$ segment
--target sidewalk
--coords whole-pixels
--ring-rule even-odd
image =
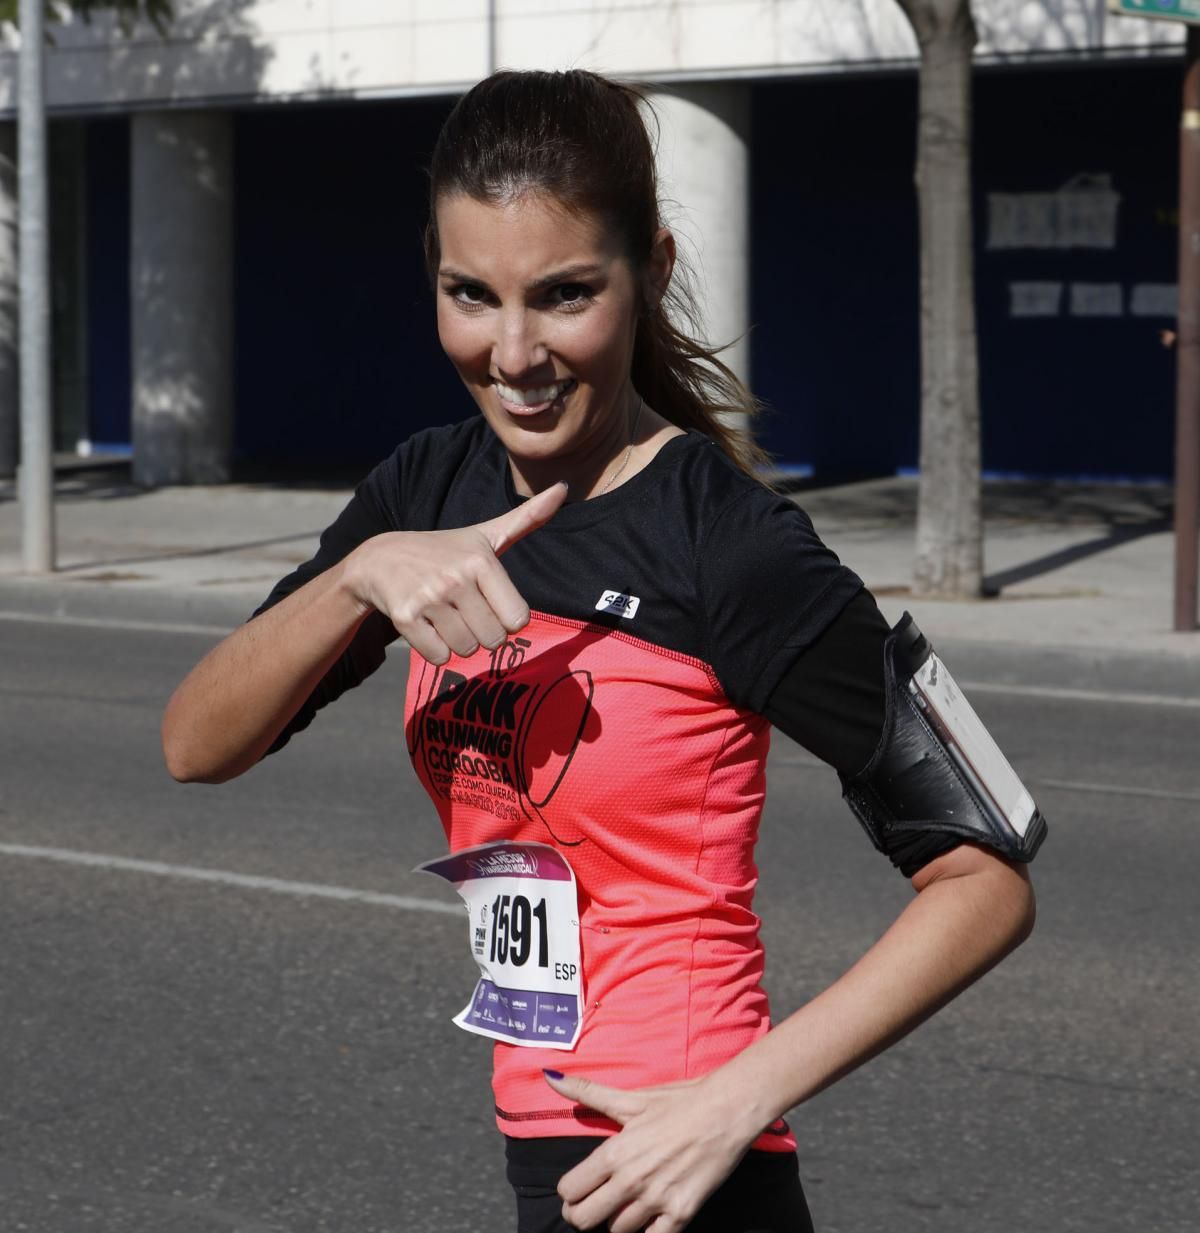
[[[1172,631],[1174,546],[1169,486],[988,482],[984,490],[986,599],[972,602],[914,600],[908,593],[915,545],[916,479],[893,478],[793,494],[810,515],[819,533],[867,582],[892,621],[909,609],[960,678],[1024,686],[1158,694],[1200,701],[1200,632],[1179,633]]]
[[[350,491],[249,484],[145,490],[130,483],[127,464],[60,472],[56,484],[57,573],[46,578],[22,575],[20,513],[11,482],[0,481],[0,612],[88,620],[205,626],[224,631],[246,619],[277,579],[311,555],[321,529],[334,519],[348,498]]]
[[[820,534],[871,587],[891,620],[909,608],[961,679],[1018,685],[1164,695],[1200,701],[1200,634],[1171,632],[1173,547],[1169,489],[1151,486],[990,483],[985,487],[986,569],[995,597],[975,602],[914,601],[909,595],[917,482],[903,477],[823,488],[803,488],[791,494],[810,514]],[[20,515],[11,483],[0,482],[0,615],[207,628],[219,633],[244,620],[278,577],[311,554],[318,535],[348,500],[349,488],[261,483],[145,491],[132,485],[122,464],[63,472],[59,477],[56,507],[59,571],[47,579],[21,575]]]

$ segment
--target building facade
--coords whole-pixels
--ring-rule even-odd
[[[667,214],[698,272],[711,340],[732,343],[729,358],[768,406],[760,436],[784,466],[829,475],[889,473],[916,465],[919,397],[915,164],[916,45],[894,0],[273,0],[179,3],[169,32],[67,23],[48,50],[57,445],[62,449],[132,449],[137,477],[152,484],[226,479],[233,465],[364,465],[420,426],[465,417],[473,407],[438,348],[420,250],[429,152],[453,98],[494,67],[588,67],[646,84],[660,117]],[[1174,359],[1159,337],[1174,322],[1180,27],[1108,14],[1102,0],[978,0],[974,161],[977,274],[985,468],[1003,474],[1153,478],[1171,473]],[[12,174],[15,53],[0,56],[0,436],[15,434],[15,206]]]

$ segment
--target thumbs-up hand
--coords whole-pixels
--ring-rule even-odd
[[[368,539],[346,559],[346,581],[364,610],[373,608],[385,614],[414,649],[432,664],[443,664],[453,654],[471,656],[480,646],[494,648],[529,623],[529,608],[498,559],[508,548],[550,520],[566,500],[567,485],[560,483],[542,491],[516,508],[489,521],[461,529],[429,532],[389,532]]]

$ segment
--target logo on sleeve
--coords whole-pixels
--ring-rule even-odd
[[[612,590],[605,590],[596,604],[594,610],[618,615],[624,618],[633,619],[641,602],[639,597]]]

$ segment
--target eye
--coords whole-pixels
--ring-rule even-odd
[[[467,282],[462,282],[449,285],[443,288],[444,293],[461,308],[467,311],[474,311],[482,308],[488,303],[489,293],[487,289],[481,285]]]
[[[578,283],[564,283],[551,288],[548,294],[552,304],[567,311],[579,311],[587,306],[593,300],[595,293],[593,289],[586,284]]]

